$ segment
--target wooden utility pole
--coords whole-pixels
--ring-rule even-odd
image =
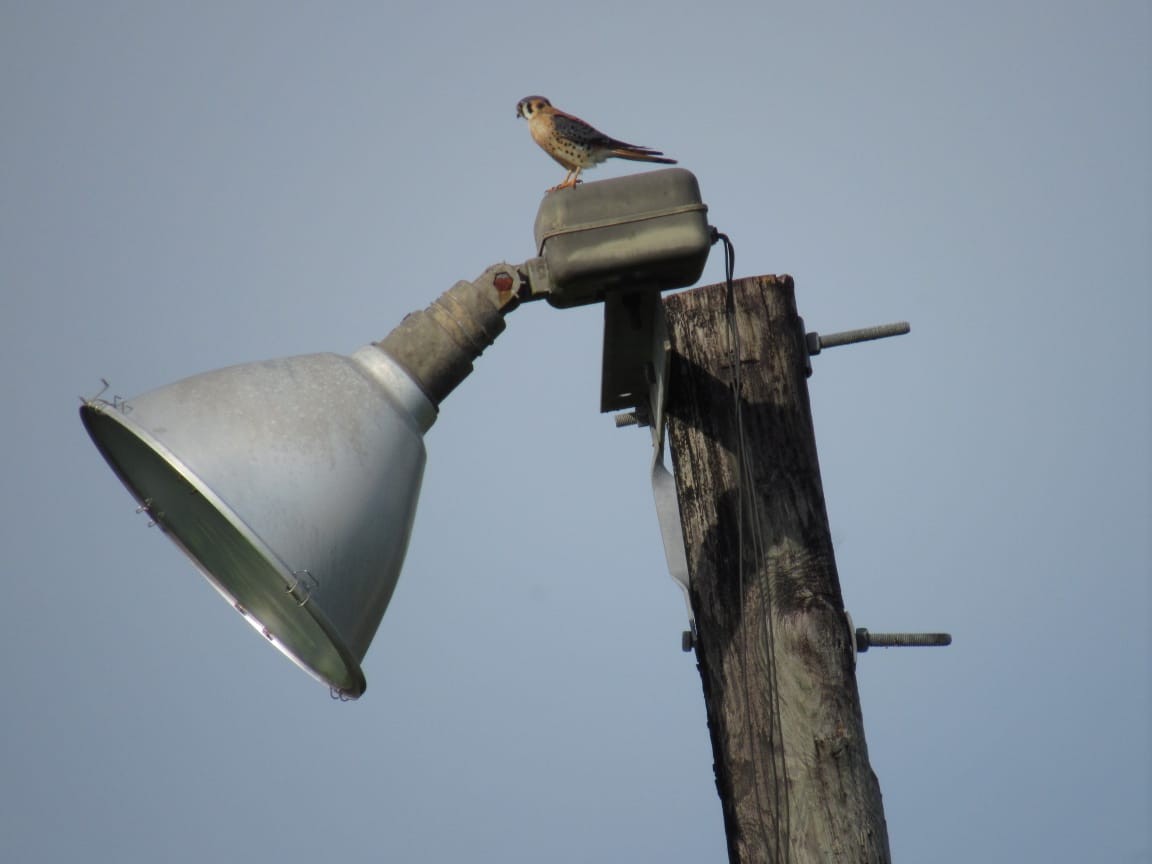
[[[665,297],[671,353],[667,424],[690,573],[698,655],[731,862],[890,862],[890,853],[878,781],[869,764],[854,668],[853,646],[837,574],[819,470],[807,385],[808,356],[791,277],[763,276],[735,281],[730,299],[723,283]],[[739,363],[734,365],[730,320],[738,327]]]

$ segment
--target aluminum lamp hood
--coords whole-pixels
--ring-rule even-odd
[[[476,283],[460,282],[425,310],[410,315],[387,337],[348,356],[316,354],[235,366],[198,375],[127,400],[88,399],[80,410],[83,423],[100,452],[152,521],[190,557],[215,588],[273,645],[342,698],[359,698],[367,685],[360,665],[393,593],[407,548],[426,457],[423,435],[436,419],[438,403],[471,371],[471,363],[504,327],[503,313],[515,303],[495,287],[491,269]]]
[[[435,419],[436,407],[386,354],[371,345],[350,357],[321,354],[232,367],[192,377],[116,405],[91,400],[80,409],[83,423],[106,460],[149,516],[194,562],[219,592],[277,648],[340,695],[358,697],[366,687],[360,665],[394,589],[408,543],[426,457],[422,436]]]

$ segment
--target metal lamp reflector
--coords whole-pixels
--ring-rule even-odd
[[[236,366],[195,376],[126,401],[88,400],[80,413],[93,442],[140,505],[259,632],[296,663],[343,697],[358,698],[367,686],[360,665],[396,584],[407,546],[425,460],[423,434],[435,419],[436,408],[402,369],[376,346],[368,346],[350,357],[321,354]]]

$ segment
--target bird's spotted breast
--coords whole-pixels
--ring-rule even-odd
[[[521,111],[521,115],[527,119],[532,138],[548,155],[567,169],[569,173],[561,184],[552,190],[573,187],[578,183],[581,169],[590,168],[612,157],[631,160],[673,164],[674,160],[664,157],[660,151],[634,145],[609,137],[579,118],[554,108],[541,97],[530,97],[544,103],[530,113]]]

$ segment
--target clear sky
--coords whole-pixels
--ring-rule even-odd
[[[647,477],[648,435],[598,414],[601,310],[521,308],[428,433],[429,465],[405,571],[364,667],[370,687],[361,701],[342,705],[256,637],[161,534],[151,530],[84,434],[75,410],[104,376],[125,397],[228,363],[321,351],[352,352],[491,262],[530,258],[536,206],[563,172],[533,145],[513,106],[536,92],[620,138],[664,150],[698,175],[711,222],[734,239],[738,274],[792,273],[808,328],[830,331],[907,318],[911,336],[821,354],[809,386],[845,602],[862,627],[952,631],[951,649],[870,652],[860,658],[858,683],[896,861],[1150,862],[1150,663],[1150,15],[1148,2],[580,3],[4,2],[0,5],[0,386],[11,416],[3,431],[0,759],[0,859],[5,862],[724,861],[725,848],[698,672],[678,645],[686,613],[666,573]],[[644,169],[623,162],[597,169],[589,180]],[[721,255],[714,251],[704,281],[721,279]]]

